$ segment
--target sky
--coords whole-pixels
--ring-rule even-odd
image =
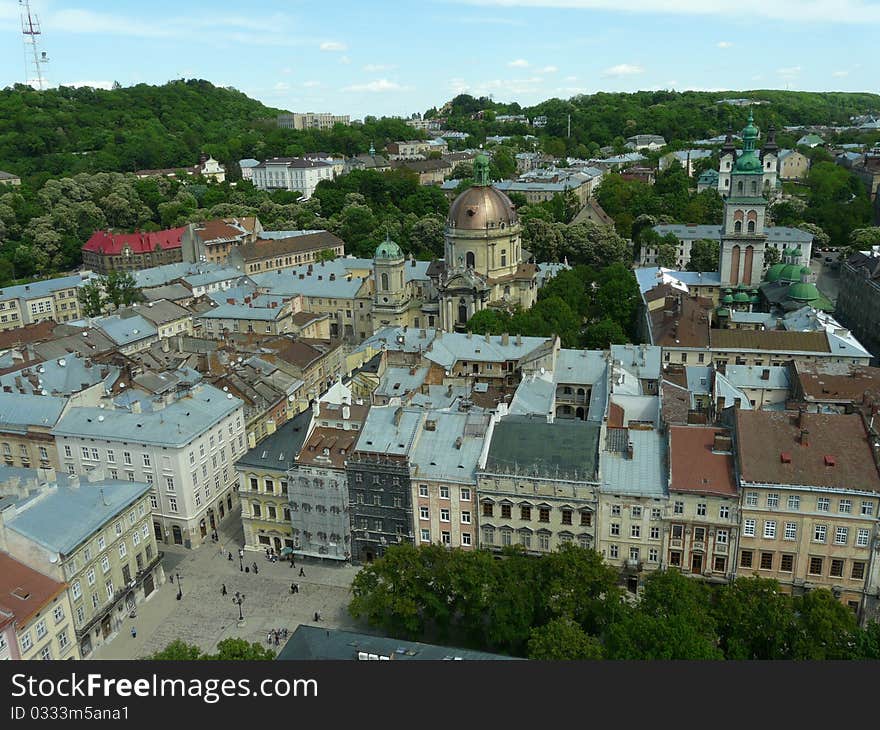
[[[599,91],[788,89],[879,92],[880,88],[875,38],[880,37],[880,0],[472,0],[253,0],[249,3],[220,0],[140,0],[30,0],[41,25],[40,48],[50,58],[45,73],[50,85],[160,84],[175,78],[204,78],[219,86],[231,86],[270,106],[295,111],[331,112],[361,118],[366,115],[409,115],[441,104],[458,94],[490,95],[497,101],[531,105],[546,99]],[[0,87],[35,78],[26,67],[18,0],[0,0]]]

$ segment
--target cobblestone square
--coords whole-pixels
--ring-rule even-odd
[[[238,550],[241,545],[241,524],[236,511],[221,526],[222,556],[219,545],[210,542],[193,551],[177,546],[163,546],[166,581],[147,601],[139,605],[135,618],[125,617],[112,641],[98,648],[90,658],[99,659],[137,659],[162,649],[176,638],[197,645],[205,651],[214,651],[218,642],[227,638],[241,638],[267,646],[267,633],[274,629],[287,628],[290,633],[300,624],[313,624],[316,610],[320,615],[320,624],[332,628],[357,629],[358,625],[347,613],[351,582],[359,569],[348,564],[340,565],[314,560],[296,561],[294,569],[287,562],[269,563],[264,553],[245,552],[243,564],[250,567],[250,572],[241,572]],[[242,611],[246,626],[238,627],[238,608],[231,600],[237,590],[245,595]],[[299,594],[291,594],[290,588],[292,581],[299,585]],[[178,573],[183,596],[178,602]],[[132,626],[137,630],[137,637],[130,636]],[[223,583],[228,591],[225,597],[221,592]],[[233,561],[228,560],[228,551],[233,553]],[[258,572],[253,573],[253,563],[257,564]]]

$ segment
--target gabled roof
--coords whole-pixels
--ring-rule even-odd
[[[689,426],[671,426],[669,430],[670,452],[670,491],[729,496],[736,496],[737,488],[734,473],[734,458],[730,450],[722,451],[714,451],[716,435],[725,437],[730,435],[726,430],[713,427]]]
[[[0,553],[0,618],[4,614],[13,615],[18,628],[26,626],[35,615],[40,612],[54,599],[65,591],[66,584],[58,582],[27,566],[6,553]]]
[[[187,226],[155,232],[141,232],[129,234],[116,234],[106,231],[95,231],[82,250],[103,255],[119,255],[126,247],[130,248],[133,254],[151,253],[157,249],[166,250],[180,248],[182,244],[182,238],[187,230]]]

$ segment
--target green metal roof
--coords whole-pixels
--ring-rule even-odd
[[[790,287],[788,294],[788,298],[798,301],[803,301],[807,302],[817,300],[820,296],[815,284],[807,282],[798,282]]]
[[[391,240],[390,236],[386,235],[386,240],[379,244],[375,251],[374,256],[375,259],[399,259],[403,258],[403,253],[398,244]]]

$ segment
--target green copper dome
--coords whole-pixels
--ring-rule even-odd
[[[726,294],[722,297],[721,302],[724,304],[730,304],[734,302],[734,297],[730,294]]]
[[[796,249],[795,249],[791,247],[787,247],[783,250],[782,255],[785,256],[792,256],[796,255]]]
[[[761,300],[760,296],[756,293],[755,293],[751,295],[749,300],[751,304],[760,304]]]
[[[737,158],[734,168],[734,173],[743,173],[750,174],[763,172],[762,163],[754,151],[744,152],[744,153]]]
[[[795,264],[786,264],[781,271],[779,278],[780,281],[794,283],[800,282],[801,278],[801,267]]]
[[[729,308],[719,307],[716,311],[716,313],[719,318],[724,317],[728,317],[729,315]]]
[[[764,278],[768,282],[775,282],[779,280],[782,272],[786,265],[787,264],[779,262],[770,266],[767,271]]]
[[[799,272],[803,275],[810,275],[813,273],[812,272],[809,267],[802,267]]]
[[[734,295],[733,300],[734,302],[740,304],[748,304],[750,299],[749,296],[746,292],[738,292]]]
[[[400,259],[404,258],[402,251],[398,245],[398,244],[391,240],[390,236],[386,235],[386,240],[381,243],[374,252],[374,259]]]
[[[796,301],[809,302],[817,300],[820,296],[815,284],[804,282],[799,282],[791,286],[788,292],[788,298],[792,299]]]

